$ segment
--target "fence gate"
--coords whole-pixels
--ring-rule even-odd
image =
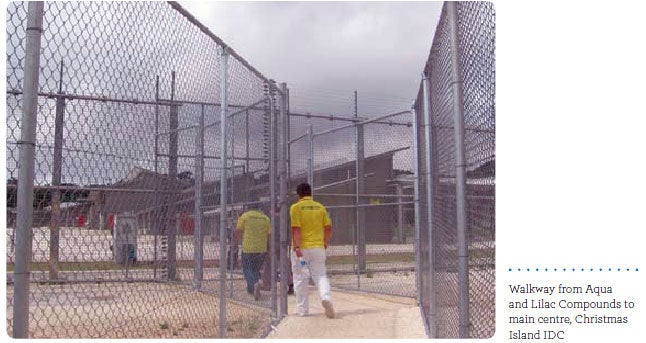
[[[415,269],[413,183],[412,113],[409,109],[389,112],[393,107],[406,108],[401,100],[389,101],[390,106],[379,106],[379,101],[372,95],[362,98],[355,92],[326,99],[327,95],[318,93],[314,96],[323,98],[330,103],[337,103],[337,108],[329,108],[332,113],[347,111],[347,115],[312,114],[307,107],[313,96],[306,90],[290,89],[290,103],[294,103],[289,113],[290,125],[289,163],[290,167],[289,188],[292,202],[296,201],[295,190],[298,183],[307,182],[312,185],[314,199],[325,205],[332,221],[333,232],[330,246],[327,250],[327,264],[332,286],[340,288],[415,297]]]

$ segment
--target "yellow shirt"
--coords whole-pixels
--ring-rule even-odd
[[[242,248],[244,253],[263,253],[267,251],[267,239],[271,231],[270,228],[270,220],[264,213],[254,210],[250,210],[241,215],[238,220],[236,227],[237,230],[243,231]]]
[[[331,224],[327,211],[323,205],[313,200],[311,196],[301,197],[298,202],[292,205],[290,209],[291,227],[300,227],[301,236],[300,243],[300,249],[324,247],[324,227]]]

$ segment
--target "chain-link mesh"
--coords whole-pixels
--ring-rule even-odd
[[[465,137],[464,142],[466,154],[466,202],[468,211],[467,220],[469,312],[468,325],[468,337],[481,338],[492,337],[495,329],[495,125],[495,16],[492,3],[483,2],[458,2],[458,55],[462,79]],[[448,12],[445,4],[436,31],[425,72],[429,79],[430,123],[430,142],[419,145],[420,175],[431,173],[431,204],[427,203],[428,193],[426,178],[420,178],[420,224],[420,280],[423,311],[427,320],[433,315],[435,336],[445,338],[457,338],[459,317],[456,200],[456,160],[453,81],[451,58],[453,53],[451,46],[451,33]],[[417,133],[419,142],[424,142],[424,97],[422,84],[419,91],[416,106],[420,126]],[[430,222],[426,216],[429,205],[433,214]],[[428,222],[432,225],[429,231]]]
[[[279,112],[279,96],[273,83],[263,77],[175,3],[88,3],[54,2],[45,4],[38,86],[33,215],[30,264],[29,337],[260,337],[277,316],[277,293],[264,291],[258,301],[250,294],[241,269],[238,247],[233,244],[237,217],[250,208],[263,208],[274,219],[270,186],[277,187],[278,174],[270,168],[276,160],[280,134],[271,127]],[[458,3],[458,51],[453,51],[445,4],[425,70],[430,80],[430,118],[425,118],[422,88],[415,104],[417,132],[411,136],[411,117],[406,99],[331,91],[291,89],[289,127],[288,204],[296,200],[292,191],[312,173],[314,197],[328,207],[334,232],[327,262],[333,287],[420,298],[427,321],[432,312],[436,337],[457,337],[459,318],[456,201],[456,162],[452,54],[459,53],[464,102],[469,265],[469,337],[490,337],[494,331],[495,127],[494,7],[488,2]],[[7,270],[7,331],[12,335],[14,299],[15,238],[21,116],[22,111],[27,11],[27,3],[15,2],[7,6]],[[272,262],[278,271],[278,227],[272,224],[275,251],[267,254],[263,277],[266,288],[277,290],[276,276],[270,273]],[[227,159],[221,155],[222,80],[227,80]],[[419,212],[414,211],[413,192],[415,165],[419,168]],[[227,207],[221,206],[221,171],[226,167]],[[430,141],[425,142],[424,121],[430,120]],[[394,114],[370,123],[356,123],[387,114]],[[418,155],[412,149],[413,137],[417,138]]]
[[[265,292],[258,302],[247,291],[235,247],[220,240],[220,215],[227,215],[227,236],[231,238],[237,217],[250,204],[268,196],[268,138],[263,135],[269,115],[265,90],[267,81],[234,54],[228,61],[228,158],[223,162],[220,152],[221,87],[224,46],[174,2],[49,2],[45,4],[40,57],[36,143],[29,311],[29,337],[49,338],[100,337],[259,337],[266,333],[271,319],[269,294]],[[13,334],[13,274],[15,255],[16,200],[23,91],[27,3],[14,2],[7,5],[7,242],[7,331]],[[220,169],[228,166],[229,206],[223,211],[220,205]],[[226,282],[226,333],[220,330],[221,283]],[[224,276],[218,267],[227,260],[229,265]],[[227,256],[220,256],[221,243],[227,244]]]
[[[495,325],[495,138],[495,13],[492,3],[465,3],[458,5],[458,28],[460,47],[460,59],[464,91],[465,149],[466,153],[467,175],[468,240],[469,248],[469,293],[473,300],[470,305],[469,318],[470,323],[469,332],[470,337],[483,338],[493,337]]]
[[[355,117],[355,100],[352,92],[311,91],[295,88],[290,91],[290,100],[293,104],[290,108],[290,190],[292,194],[299,183],[307,182],[311,159],[313,179],[312,185],[314,199],[326,206],[332,223],[333,232],[326,262],[331,285],[340,289],[351,289],[411,297],[415,296],[415,277],[413,237],[414,219],[412,189],[413,160],[411,130],[412,118],[409,111],[400,111],[410,106],[407,101],[381,96],[357,94],[358,117]],[[377,121],[357,126],[357,122],[371,119],[389,114],[400,113]],[[357,175],[358,167],[363,169],[363,177],[359,177],[360,185],[357,189]],[[309,131],[313,131],[311,152]],[[358,143],[363,149],[357,149]]]

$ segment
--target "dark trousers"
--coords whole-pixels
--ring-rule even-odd
[[[247,292],[251,294],[254,289],[254,285],[260,278],[260,270],[262,265],[265,258],[266,253],[248,253],[242,252],[241,256],[242,262],[243,272],[247,285]]]

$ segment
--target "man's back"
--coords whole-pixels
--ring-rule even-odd
[[[324,226],[330,225],[330,220],[325,207],[321,204],[313,200],[311,196],[306,196],[301,198],[298,202],[292,205],[290,209],[291,227],[301,227],[300,232],[301,236],[300,245],[301,249],[324,247]]]
[[[237,227],[238,230],[243,230],[243,252],[248,253],[262,253],[266,252],[267,238],[270,232],[270,220],[264,213],[254,210],[246,211],[238,220]]]

